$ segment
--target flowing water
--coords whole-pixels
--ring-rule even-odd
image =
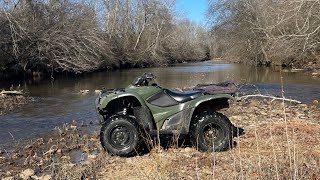
[[[145,72],[153,72],[157,77],[157,82],[163,86],[169,88],[180,87],[180,88],[193,86],[199,83],[213,83],[228,80],[233,80],[239,83],[248,84],[245,89],[254,93],[281,95],[280,71],[277,68],[253,67],[235,64],[216,64],[208,62],[200,62],[202,63],[181,64],[170,67],[135,69],[107,72],[102,72],[84,75],[79,77],[66,77],[57,79],[53,81],[50,80],[30,83],[24,82],[22,87],[34,101],[14,111],[4,115],[0,115],[0,147],[4,147],[9,146],[22,140],[33,138],[52,131],[56,127],[60,127],[65,123],[70,123],[74,121],[80,123],[97,125],[97,120],[95,112],[94,103],[96,96],[94,90],[104,87],[108,88],[125,87],[137,76]],[[320,78],[315,78],[302,73],[282,72],[284,87],[285,97],[299,100],[306,103],[310,103],[315,99],[320,100]],[[90,90],[88,94],[83,95],[78,92],[85,89]],[[1,84],[8,84],[5,81]]]

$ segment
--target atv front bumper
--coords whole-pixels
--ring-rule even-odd
[[[96,98],[95,103],[95,108],[99,124],[102,124],[104,122],[104,118],[100,113],[99,104],[101,97],[100,95]]]

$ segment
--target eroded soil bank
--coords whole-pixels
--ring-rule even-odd
[[[30,101],[30,98],[26,97],[24,94],[16,93],[18,94],[2,93],[6,91],[0,91],[0,116],[5,113],[19,107],[20,106]],[[7,90],[6,92],[8,92]]]
[[[208,153],[202,153],[187,145],[179,146],[176,140],[172,140],[169,147],[165,148],[155,145],[151,151],[142,155],[128,158],[122,158],[109,155],[103,151],[99,141],[99,126],[88,132],[90,125],[74,122],[55,129],[50,135],[19,144],[11,150],[0,149],[0,177],[16,178],[25,177],[30,177],[34,179],[84,179],[88,178],[99,179],[185,179],[207,178],[226,179],[242,178],[247,179],[274,179],[279,178],[284,179],[315,179],[320,177],[320,109],[316,101],[311,105],[302,104],[298,105],[267,100],[251,100],[240,102],[233,102],[230,108],[223,111],[236,126],[244,129],[245,134],[235,138],[233,148],[224,152]]]

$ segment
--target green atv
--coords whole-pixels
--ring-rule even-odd
[[[103,147],[111,154],[121,156],[131,156],[140,152],[147,139],[161,135],[169,135],[175,134],[180,136],[183,135],[189,138],[193,146],[202,151],[221,151],[229,148],[232,144],[233,133],[235,128],[227,117],[217,111],[221,109],[229,107],[228,99],[233,98],[230,93],[209,94],[205,88],[201,89],[185,91],[175,91],[162,87],[155,83],[155,76],[150,73],[145,73],[134,80],[132,84],[125,88],[115,89],[103,89],[96,101],[96,107],[98,114],[99,120],[102,124],[100,135],[100,140]]]

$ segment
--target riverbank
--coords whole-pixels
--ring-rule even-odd
[[[283,64],[275,63],[261,64],[256,66],[276,66],[280,67],[281,66],[283,71],[286,72],[293,72],[293,73],[297,72],[301,72],[305,74],[310,75],[314,77],[320,77],[320,61],[314,61],[316,62],[312,62],[301,64]],[[213,58],[211,61],[214,63],[229,63],[246,64],[246,62],[241,61],[236,58],[234,58],[238,60],[234,60],[233,58]]]
[[[313,105],[300,104],[296,105],[288,103],[284,105],[280,102],[265,100],[251,100],[242,102],[233,102],[228,110],[223,111],[236,126],[244,129],[245,134],[234,139],[235,145],[231,150],[217,153],[202,153],[188,146],[178,146],[176,141],[172,141],[170,148],[162,148],[155,146],[150,152],[143,155],[129,158],[122,158],[108,155],[103,151],[99,141],[99,127],[92,128],[95,130],[86,130],[91,125],[74,122],[55,129],[52,134],[17,145],[12,151],[0,149],[0,177],[17,177],[29,175],[36,179],[41,177],[59,179],[104,178],[119,179],[123,178],[138,179],[172,178],[176,179],[183,178],[214,178],[218,179],[233,178],[255,179],[260,178],[274,179],[279,178],[287,178],[308,179],[320,176],[319,166],[320,162],[320,134],[318,130],[320,126],[320,111],[319,106],[315,101]]]
[[[17,108],[22,105],[27,103],[29,100],[29,98],[25,96],[22,92],[23,91],[6,91],[2,90],[1,92],[0,90],[0,116],[8,112],[13,110],[13,109]]]
[[[52,79],[52,80],[65,77],[79,77],[90,74],[102,72],[109,72],[121,70],[150,68],[157,67],[167,67],[179,64],[186,63],[192,63],[201,62],[209,60],[207,57],[200,57],[197,59],[186,59],[166,60],[162,60],[158,62],[154,61],[147,62],[147,60],[140,60],[136,62],[122,62],[122,61],[109,65],[102,65],[98,68],[94,68],[90,70],[86,71],[77,72],[71,71],[53,71],[49,68],[45,68],[40,71],[36,70],[31,70],[27,72],[21,69],[17,70],[18,69],[13,69],[4,71],[0,71],[0,85],[4,82],[4,84],[8,86],[12,83],[17,83],[15,82],[21,83],[25,81],[32,82],[38,82],[42,80]],[[10,84],[5,82],[6,81],[10,81]]]

